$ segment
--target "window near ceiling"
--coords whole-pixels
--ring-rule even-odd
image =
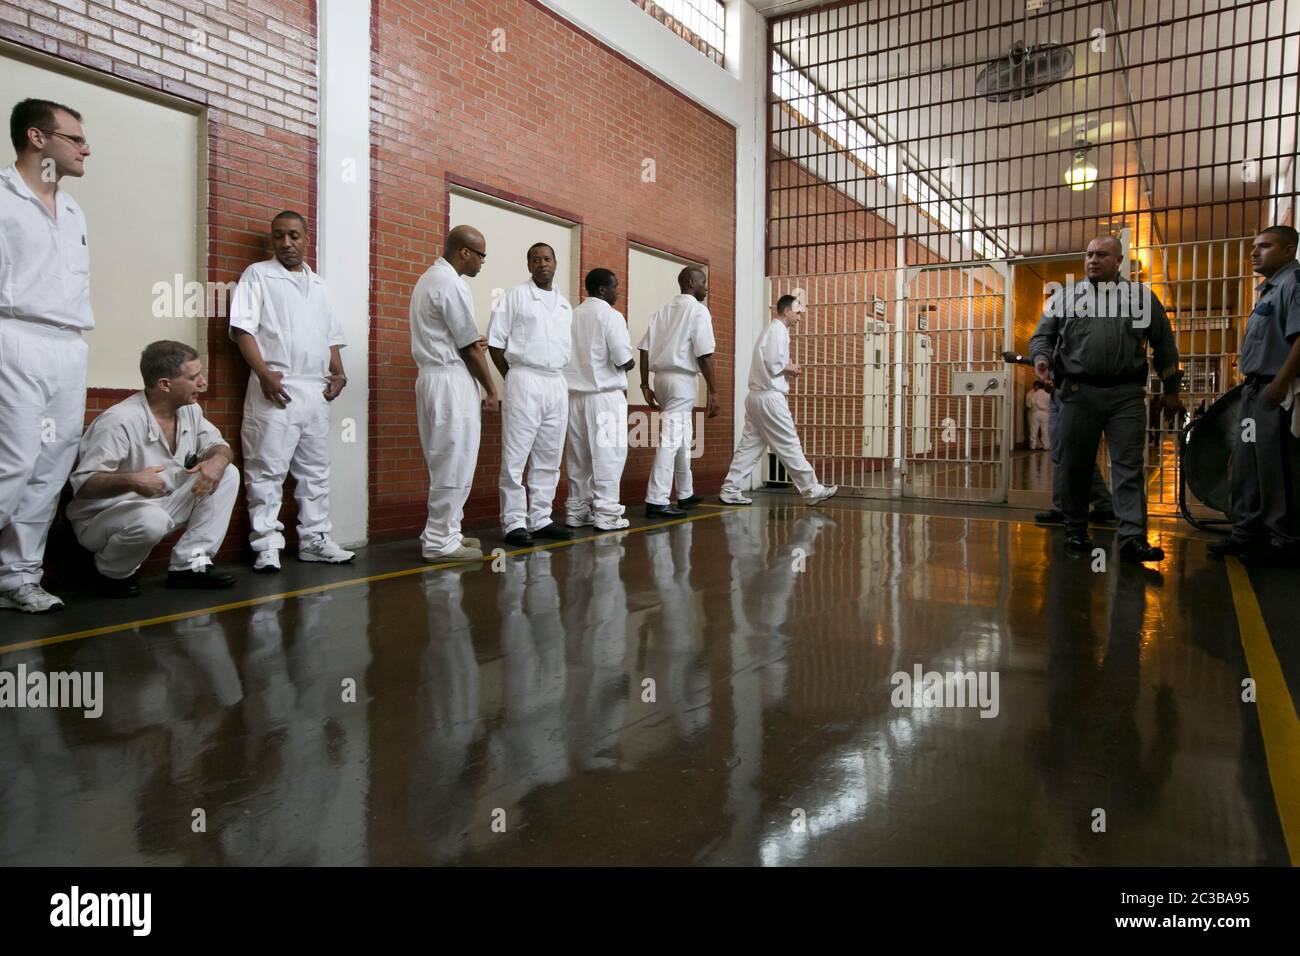
[[[725,4],[720,0],[631,0],[639,7],[693,46],[719,66],[723,66],[725,43]]]

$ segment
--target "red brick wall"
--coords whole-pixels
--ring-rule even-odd
[[[484,0],[471,4],[440,0],[376,0],[373,10],[372,178],[371,536],[377,538],[416,534],[425,520],[427,476],[419,445],[413,390],[416,370],[410,355],[408,308],[412,286],[441,250],[446,223],[447,177],[461,177],[528,199],[532,203],[570,211],[582,219],[581,273],[601,265],[615,271],[625,290],[628,233],[656,245],[681,248],[709,262],[722,413],[707,424],[703,457],[693,464],[699,490],[716,491],[730,462],[733,428],[731,409],[734,343],[735,130],[529,0]],[[486,421],[474,486],[466,511],[467,525],[494,525],[498,519],[499,417]],[[642,501],[653,452],[649,449],[631,449],[622,487],[625,503]],[[642,161],[655,159],[657,182],[642,183]],[[505,51],[493,51],[494,30],[504,30]]]
[[[183,0],[0,0],[0,37],[112,76],[207,106],[208,281],[234,281],[248,264],[270,254],[265,238],[271,215],[285,208],[297,208],[314,221],[317,145],[316,16],[314,0],[227,0],[219,4]],[[210,316],[208,334],[210,388],[203,401],[204,410],[238,451],[239,421],[247,369],[228,337],[225,316]],[[47,567],[54,582],[84,560],[61,515],[51,535]],[[247,536],[247,521],[241,495],[223,553],[228,557],[239,553]],[[92,389],[87,408],[87,422],[126,393]],[[92,152],[86,176],[111,178],[132,173],[98,166]],[[83,120],[90,140],[112,133],[88,114]],[[284,516],[292,521],[292,503]]]

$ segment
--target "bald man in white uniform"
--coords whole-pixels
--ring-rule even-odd
[[[647,518],[679,518],[702,499],[694,494],[690,460],[693,413],[699,374],[705,377],[707,388],[707,418],[719,414],[712,354],[716,347],[710,314],[704,302],[708,294],[707,274],[698,267],[685,267],[678,275],[679,294],[652,316],[637,349],[641,352],[641,391],[650,408],[662,408],[660,436],[647,489],[645,513]],[[677,508],[668,504],[675,480],[677,491]],[[652,371],[655,375],[653,390],[647,377]]]
[[[430,478],[427,520],[421,539],[422,557],[429,562],[483,560],[480,541],[460,533],[464,507],[470,492],[479,450],[482,413],[499,411],[499,398],[481,347],[482,340],[474,320],[472,295],[464,276],[477,276],[487,255],[486,240],[478,229],[461,225],[449,231],[442,256],[419,278],[412,295],[409,313],[413,356],[419,370],[416,383],[417,411],[421,443]],[[487,398],[480,399],[480,386]]]

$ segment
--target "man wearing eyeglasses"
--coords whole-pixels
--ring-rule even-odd
[[[86,219],[76,200],[59,186],[64,176],[83,177],[89,150],[77,111],[50,101],[27,98],[11,111],[10,132],[17,161],[0,171],[0,607],[33,614],[59,610],[64,603],[41,587],[44,548],[60,493],[74,463],[85,417],[87,346],[81,335],[94,326],[89,287],[89,260]]]
[[[479,449],[482,411],[499,412],[499,399],[483,353],[485,345],[474,320],[472,295],[464,276],[477,276],[487,255],[486,240],[480,231],[468,226],[458,226],[449,231],[442,256],[419,278],[412,295],[409,314],[413,357],[419,369],[416,384],[417,408],[420,439],[430,477],[427,523],[421,538],[422,556],[429,562],[483,560],[479,539],[461,535],[464,506],[470,492]],[[487,399],[480,399],[480,385]]]

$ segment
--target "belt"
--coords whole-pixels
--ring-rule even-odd
[[[1149,373],[1144,369],[1139,371],[1120,375],[1102,376],[1079,373],[1066,374],[1062,376],[1064,382],[1085,384],[1096,387],[1114,387],[1124,385],[1145,385]]]
[[[1246,375],[1246,383],[1253,385],[1265,385],[1269,384],[1275,379],[1275,375],[1266,375],[1251,373]]]

